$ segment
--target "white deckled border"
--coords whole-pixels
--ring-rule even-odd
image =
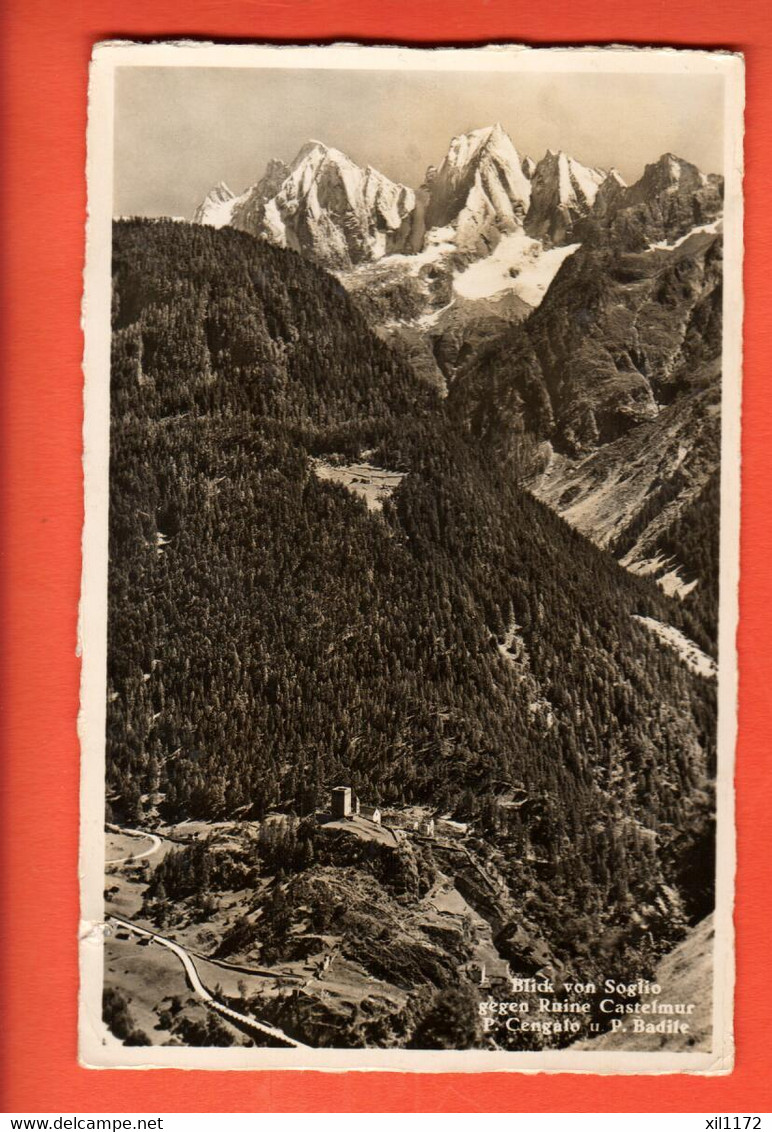
[[[183,41],[145,45],[123,42],[102,43],[94,48],[89,85],[87,250],[83,307],[85,395],[84,444],[85,512],[79,646],[83,656],[79,726],[82,753],[81,804],[80,1058],[83,1065],[96,1068],[310,1069],[445,1072],[568,1072],[598,1074],[728,1073],[733,1067],[734,926],[733,907],[735,864],[734,798],[737,674],[736,636],[738,615],[741,375],[742,349],[742,211],[744,67],[742,56],[725,52],[625,47],[531,49],[517,45],[469,49],[420,49],[343,44],[325,48],[227,45]],[[716,936],[714,959],[714,1047],[710,1053],[627,1052],[563,1050],[532,1053],[465,1051],[126,1048],[109,1036],[101,1020],[103,969],[104,801],[105,766],[110,345],[114,74],[117,67],[225,67],[466,72],[641,74],[712,74],[724,77],[725,225],[720,582]]]

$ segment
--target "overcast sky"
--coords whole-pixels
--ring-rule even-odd
[[[616,166],[629,183],[638,178],[646,163],[669,151],[695,163],[705,172],[722,172],[722,78],[717,76],[657,75],[534,74],[348,70],[338,71],[137,66],[117,68],[115,94],[115,215],[172,215],[189,217],[212,186],[222,179],[237,193],[260,178],[271,156],[289,161],[310,137],[341,149],[359,164],[370,164],[392,178],[415,187],[421,183],[427,164],[439,164],[453,135],[500,121],[520,152],[538,160],[548,148],[564,150],[586,165]]]

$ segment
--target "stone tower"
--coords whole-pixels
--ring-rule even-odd
[[[351,815],[352,805],[352,794],[351,787],[338,786],[332,789],[331,794],[331,812],[333,819],[345,818]]]

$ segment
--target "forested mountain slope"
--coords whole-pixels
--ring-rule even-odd
[[[713,755],[714,691],[632,618],[645,615],[695,633],[688,614],[647,579],[633,577],[518,486],[450,417],[443,402],[373,335],[336,280],[299,256],[238,231],[132,220],[115,227],[111,451],[108,772],[110,806],[121,819],[251,814],[345,780],[369,801],[422,802],[476,820],[499,794],[517,783],[531,799],[518,823],[518,837],[554,866],[563,907],[610,924],[665,882],[680,885],[683,853],[698,838]],[[334,468],[356,460],[405,474],[378,512],[340,484],[317,477],[312,456]]]
[[[722,281],[722,239],[719,231],[697,231],[670,247],[654,246],[635,252],[619,250],[600,231],[564,262],[540,307],[523,323],[493,337],[458,374],[450,393],[450,411],[456,420],[507,461],[535,493],[581,531],[634,567],[658,572],[654,561],[668,562],[681,582],[687,581],[677,533],[678,520],[696,500],[718,468],[720,440]],[[687,596],[710,649],[714,649],[716,611],[702,593]],[[711,565],[717,565],[718,513],[715,509],[709,534]],[[717,573],[699,572],[697,589],[712,595],[717,585]],[[666,542],[674,554],[665,555]]]
[[[665,152],[629,187],[617,171],[587,167],[565,152],[548,151],[537,164],[522,155],[499,123],[454,136],[439,167],[430,164],[421,187],[413,190],[353,161],[338,150],[310,140],[288,165],[272,159],[262,179],[237,198],[220,183],[196,211],[196,222],[218,227],[227,224],[299,251],[337,273],[370,325],[425,382],[450,395],[454,414],[501,457],[512,457],[522,482],[572,524],[634,571],[657,579],[664,590],[681,598],[700,624],[701,644],[715,653],[717,570],[688,570],[679,534],[699,496],[702,529],[711,542],[707,562],[718,562],[718,516],[704,492],[719,463],[723,179]]]

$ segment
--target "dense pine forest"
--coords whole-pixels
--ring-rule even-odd
[[[523,490],[478,437],[455,425],[443,401],[370,331],[336,279],[300,257],[239,232],[169,222],[127,221],[116,224],[114,246],[109,616],[108,805],[114,819],[136,824],[154,812],[167,819],[257,816],[345,780],[367,801],[395,804],[418,801],[496,832],[495,798],[515,786],[532,800],[523,837],[559,871],[561,888],[575,913],[623,923],[631,907],[665,882],[685,891],[707,822],[706,794],[714,767],[715,691],[633,619],[637,613],[689,631],[692,614],[645,579],[633,577]],[[316,478],[310,458],[362,459],[364,452],[373,464],[405,473],[398,488],[377,512],[342,486]],[[690,542],[685,528],[677,535],[682,558]]]

